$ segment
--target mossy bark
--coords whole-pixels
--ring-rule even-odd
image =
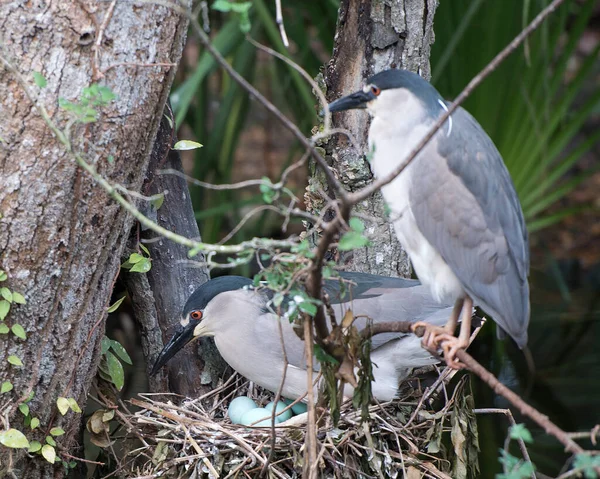
[[[133,220],[80,168],[44,122],[11,72],[0,70],[0,266],[9,277],[2,285],[23,294],[28,304],[13,306],[5,321],[8,325],[21,324],[28,334],[25,342],[11,335],[0,336],[0,378],[13,384],[14,390],[2,395],[2,428],[10,426],[26,431],[17,406],[32,390],[35,395],[30,404],[30,413],[42,421],[38,430],[26,432],[28,438],[42,441],[49,428],[60,426],[67,432],[57,439],[58,450],[82,456],[76,445],[82,415],[70,412],[63,416],[57,412],[56,401],[59,396],[74,398],[82,408],[100,357],[100,345],[113,284],[119,272],[121,257]],[[78,102],[83,88],[96,82],[109,87],[119,98],[100,111],[96,122],[71,128],[72,144],[108,180],[135,192],[141,189],[154,139],[175,71],[171,65],[179,61],[187,25],[186,19],[170,8],[126,2],[35,0],[29,2],[11,1],[0,3],[0,52],[29,83],[38,103],[46,107],[54,122],[64,129],[69,115],[57,105],[59,98]],[[1,449],[3,471],[11,467],[17,477],[59,477],[65,474],[62,464],[51,465],[39,456],[29,460],[16,450]],[[40,72],[48,81],[42,90],[33,83],[33,72]],[[20,357],[24,366],[18,368],[7,363],[8,354]]]
[[[428,80],[430,76],[429,58],[431,46],[434,40],[433,19],[437,4],[437,0],[364,0],[358,1],[342,0],[340,10],[332,59],[326,67],[325,82],[328,100],[332,101],[342,96],[361,89],[371,75],[388,68],[403,68],[418,72]],[[397,241],[392,226],[387,220],[382,196],[378,193],[356,206],[353,212],[365,216],[366,232],[371,241],[371,245],[340,256],[339,261],[351,270],[393,276],[410,276],[411,270],[407,255]],[[347,129],[358,142],[358,149],[354,148],[345,136],[337,134],[326,146],[327,154],[339,179],[349,191],[361,188],[373,180],[373,176],[366,158],[369,117],[364,111],[351,111],[335,115],[333,127]],[[311,179],[309,191],[327,190],[326,184],[319,175]]]

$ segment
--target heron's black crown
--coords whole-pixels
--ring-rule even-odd
[[[440,102],[444,102],[443,98],[435,88],[428,82],[417,74],[406,70],[393,69],[389,69],[373,75],[368,81],[369,84],[374,85],[382,90],[404,88],[417,97],[422,103],[430,115],[437,117],[443,108]]]
[[[222,276],[206,282],[194,291],[186,303],[184,308],[183,315],[185,318],[191,311],[198,310],[203,310],[214,297],[223,292],[237,290],[252,284],[252,280],[239,276]]]

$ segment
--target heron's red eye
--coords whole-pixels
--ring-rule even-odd
[[[201,320],[203,315],[202,311],[198,310],[195,310],[190,313],[190,317],[195,320]]]
[[[375,96],[379,96],[380,92],[381,94],[381,89],[376,86],[372,85],[371,87],[371,91]]]

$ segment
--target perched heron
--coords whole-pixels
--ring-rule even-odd
[[[252,280],[236,276],[226,276],[211,280],[200,286],[189,298],[182,313],[181,328],[164,348],[158,357],[151,373],[155,374],[176,352],[198,337],[213,336],[220,354],[233,369],[260,386],[274,392],[278,390],[282,380],[285,363],[277,321],[280,321],[288,364],[282,395],[293,400],[306,393],[306,365],[303,342],[296,334],[288,319],[275,314],[270,303],[272,294],[265,290],[251,288]],[[338,280],[327,280],[325,286],[337,317],[341,318],[349,308],[357,318],[354,323],[360,330],[366,326],[366,317],[372,318],[375,323],[390,321],[419,321],[435,325],[443,325],[451,311],[451,306],[441,304],[432,298],[428,288],[421,285],[418,281],[358,273],[341,273],[341,278],[350,282],[343,298]],[[421,347],[419,339],[412,334],[386,333],[373,336],[371,356],[374,380],[371,391],[378,400],[391,400],[396,396],[400,381],[407,377],[412,369],[439,362],[438,358],[434,357]]]
[[[458,108],[410,164],[393,181],[382,188],[383,195],[391,211],[391,216],[398,239],[408,253],[418,277],[437,300],[456,304],[444,328],[430,324],[415,324],[426,327],[423,343],[428,348],[436,351],[441,344],[449,365],[460,367],[455,358],[457,351],[468,345],[473,302],[493,317],[497,324],[500,338],[507,332],[522,349],[526,344],[530,311],[528,282],[529,264],[528,236],[521,207],[511,178],[496,147],[477,121],[462,108]],[[421,141],[438,118],[448,110],[448,105],[434,87],[415,73],[402,70],[387,70],[374,75],[362,90],[334,101],[328,106],[331,112],[366,108],[372,117],[369,133],[369,146],[372,153],[372,168],[376,178],[384,178],[406,161],[409,154]],[[458,339],[454,334],[461,311],[463,321]]]

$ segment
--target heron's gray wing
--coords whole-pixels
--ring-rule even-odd
[[[338,317],[342,317],[347,309],[351,309],[355,316],[360,316],[355,321],[355,326],[360,330],[367,326],[368,317],[375,323],[403,321],[425,321],[442,326],[450,316],[451,309],[448,304],[439,304],[431,295],[429,287],[421,285],[418,281],[407,279],[386,277],[362,273],[343,273],[341,275],[343,279],[352,283],[345,283],[341,288],[339,280],[327,281],[325,286]],[[399,333],[385,333],[373,337],[372,344],[373,350],[390,341],[396,340],[406,335]]]
[[[410,207],[421,233],[441,255],[472,298],[495,319],[500,328],[510,334],[521,347],[526,343],[529,314],[529,288],[527,278],[529,267],[528,237],[523,216],[514,186],[498,151],[490,139],[473,117],[461,108],[452,116],[453,127],[448,137],[445,131],[438,133],[424,156],[414,163],[409,194]]]
[[[324,286],[325,291],[328,293],[331,303],[335,304],[347,302],[353,299],[364,299],[378,296],[384,293],[418,286],[421,282],[411,279],[387,277],[373,274],[354,272],[338,272],[343,282],[338,279],[326,280]]]

